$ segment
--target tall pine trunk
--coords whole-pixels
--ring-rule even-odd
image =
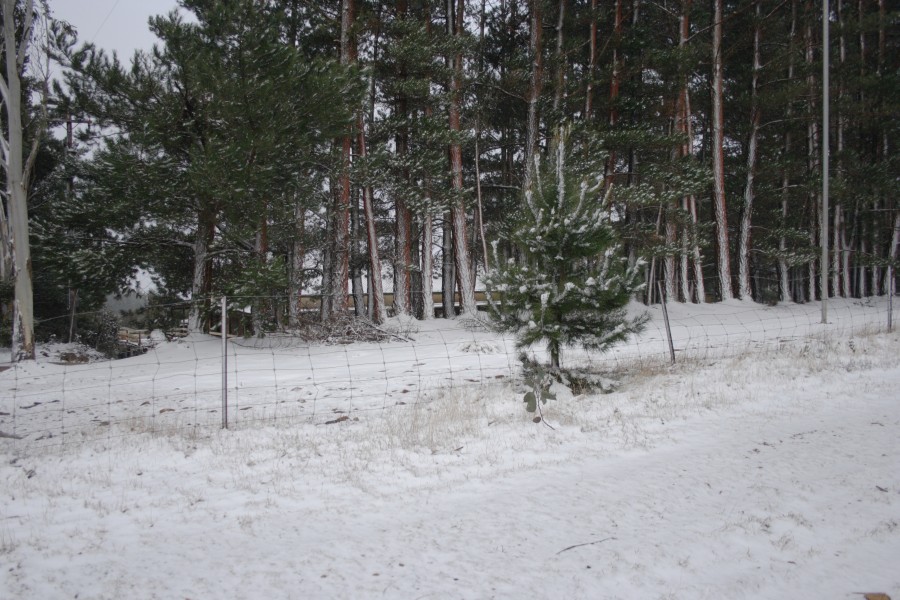
[[[335,204],[333,208],[332,251],[330,270],[330,283],[327,292],[330,296],[323,304],[323,318],[329,318],[337,314],[341,314],[347,309],[349,274],[349,237],[351,189],[350,172],[351,165],[352,139],[351,131],[347,131],[341,141],[341,155],[342,159],[339,190],[335,197]],[[342,0],[340,50],[340,61],[342,65],[349,66],[353,59],[351,32],[354,16],[354,0]]]
[[[584,117],[585,121],[589,121],[592,117],[593,109],[594,81],[597,65],[597,54],[598,20],[599,16],[597,10],[598,0],[591,0],[589,36],[588,42],[589,50],[589,57],[586,78],[586,83]]]
[[[861,222],[859,240],[859,254],[861,258],[858,262],[858,290],[860,297],[865,298],[870,296],[870,292],[867,279],[867,272],[865,263],[868,253],[868,221],[864,217]]]
[[[530,27],[531,81],[529,89],[525,144],[525,167],[523,188],[526,194],[526,200],[531,190],[535,169],[539,131],[539,102],[542,91],[543,77],[542,37],[543,20],[542,0],[530,0],[531,23]]]
[[[610,105],[609,114],[609,123],[611,129],[618,123],[618,103],[621,80],[620,48],[622,35],[623,15],[622,0],[616,0],[614,10],[613,41],[613,48],[611,62],[612,69],[610,85],[609,101]],[[605,172],[607,185],[612,185],[617,161],[615,150],[611,150],[607,162]]]
[[[561,104],[565,94],[566,70],[566,59],[564,51],[564,29],[567,0],[558,0],[558,16],[557,27],[556,50],[555,56],[556,64],[556,83],[554,91],[553,107],[554,117],[558,120],[562,118],[560,112]]]
[[[298,327],[300,324],[305,256],[303,241],[305,234],[305,209],[295,196],[293,209],[294,221],[293,233],[291,241],[291,265],[289,281],[289,325],[294,328]]]
[[[812,26],[815,18],[816,8],[814,2],[808,1],[806,9],[805,48],[805,60],[808,73],[807,78],[807,170],[810,180],[814,178],[820,167],[819,156],[820,147],[819,130],[819,125],[816,99],[818,95],[816,79],[814,73],[814,65],[815,61],[814,48],[815,41]],[[816,188],[808,192],[809,239],[811,247],[816,247],[821,199],[820,191]],[[810,301],[814,301],[816,297],[817,283],[817,259],[812,258],[808,266],[808,295]],[[829,265],[820,265],[822,269],[827,269]]]
[[[790,268],[787,258],[787,238],[785,233],[788,225],[788,212],[790,197],[790,187],[791,183],[789,162],[792,149],[792,135],[789,125],[783,136],[783,162],[781,178],[781,224],[782,232],[779,238],[779,257],[778,264],[779,276],[780,298],[782,302],[793,302],[793,295],[790,283]],[[791,22],[788,49],[788,57],[787,80],[789,84],[793,82],[795,65],[794,60],[794,41],[796,37],[797,23],[797,0],[791,0]],[[793,113],[790,103],[784,111],[789,122]]]
[[[369,302],[371,306],[370,318],[376,323],[383,323],[386,318],[386,314],[382,282],[382,274],[374,210],[374,196],[372,187],[367,185],[363,189],[363,203],[368,257],[369,279],[369,286],[368,293],[370,298]],[[357,118],[358,128],[358,154],[361,160],[365,160],[367,156],[367,148],[365,128],[365,123],[361,111]]]
[[[839,183],[844,177],[844,161],[843,156],[845,145],[845,135],[847,120],[844,102],[846,86],[844,72],[846,61],[845,21],[843,11],[843,0],[837,0],[836,9],[839,28],[839,76],[838,85],[836,146],[837,154],[837,161],[836,178]],[[845,269],[847,253],[844,246],[846,239],[846,219],[840,195],[834,205],[834,212],[832,262],[832,282],[833,294],[849,297],[849,275]]]
[[[394,273],[394,289],[393,304],[396,315],[409,315],[411,310],[412,216],[405,200],[398,196],[395,203],[395,250]],[[400,164],[406,164],[409,145],[409,133],[406,121],[409,115],[408,100],[403,83],[407,77],[402,65],[397,75],[401,81],[400,90],[396,99],[396,111],[401,126],[395,137],[395,147]],[[397,20],[406,20],[408,7],[406,0],[398,0],[396,4]],[[401,176],[405,188],[409,188],[410,176],[409,171],[404,165]]]
[[[856,259],[856,272],[857,294],[861,297],[868,297],[865,262],[868,250],[866,241],[868,232],[861,212],[858,199],[855,210],[854,231],[857,243],[852,246],[857,250]],[[866,75],[867,45],[865,23],[865,0],[858,0],[858,23],[859,79],[864,82]],[[858,104],[864,112],[866,105],[866,98],[865,91],[860,87],[858,94]],[[864,146],[865,142],[864,139],[860,141],[859,154],[864,156],[867,150]]]
[[[451,224],[451,213],[445,210],[442,220],[442,295],[443,313],[445,318],[455,318],[455,302],[456,274],[453,253],[453,230]]]
[[[682,234],[681,278],[682,292],[685,301],[689,301],[693,295],[697,303],[704,303],[706,299],[705,285],[702,268],[702,256],[699,243],[696,196],[690,195],[682,198],[682,210],[690,219],[690,227],[683,227]],[[679,77],[679,92],[676,109],[676,129],[684,138],[679,154],[683,158],[694,156],[694,145],[691,104],[687,73],[681,73]],[[682,0],[679,24],[679,48],[684,52],[690,38],[690,16],[693,0]],[[694,290],[692,294],[689,282],[689,260],[693,261]]]
[[[351,229],[350,233],[351,249],[350,272],[351,288],[354,310],[354,314],[358,317],[367,317],[367,308],[363,283],[363,257],[361,227],[361,218],[358,193],[352,193],[351,198]]]
[[[872,267],[872,276],[871,287],[874,295],[879,295],[884,292],[881,287],[884,279],[881,261],[883,257],[889,259],[891,252],[890,246],[886,249],[882,248],[884,227],[875,226],[873,234],[873,255],[876,259]],[[884,85],[885,68],[886,64],[886,11],[884,0],[878,0],[878,52],[875,75],[877,81]],[[876,156],[879,164],[883,164],[889,157],[888,129],[883,123],[877,133],[876,145],[877,143]],[[879,222],[882,215],[889,216],[892,212],[892,206],[886,206],[886,202],[894,203],[894,197],[879,196],[875,200],[875,217]],[[885,93],[881,93],[878,102],[877,111],[885,115],[888,109],[884,104]]]
[[[263,271],[266,267],[268,258],[268,202],[262,199],[261,206],[261,215],[255,239],[254,252],[257,263],[257,268]],[[264,324],[264,315],[269,305],[265,297],[269,292],[269,290],[255,290],[256,297],[251,300],[252,310],[252,320],[254,332],[257,336],[263,334]]]
[[[453,72],[451,80],[451,93],[449,111],[449,127],[454,139],[450,147],[450,160],[453,196],[450,210],[455,272],[460,290],[462,315],[471,317],[476,314],[477,308],[474,291],[474,279],[467,239],[466,214],[464,199],[464,191],[462,156],[462,149],[459,141],[461,129],[461,96],[463,72],[463,60],[462,49],[457,49],[453,58]],[[463,35],[465,0],[456,0],[456,11],[448,13],[448,26],[454,38],[460,40]],[[453,0],[448,0],[448,8],[453,4]]]
[[[714,0],[714,12],[712,58],[713,69],[712,78],[712,137],[713,177],[714,183],[713,200],[716,224],[717,264],[720,284],[721,300],[729,300],[734,297],[732,289],[727,211],[725,190],[724,155],[724,98],[723,94],[724,76],[724,61],[722,41],[723,33],[723,0]]]
[[[422,314],[424,320],[434,319],[433,275],[434,262],[433,247],[434,242],[433,235],[433,219],[430,213],[426,213],[422,220],[421,229],[421,257],[422,285],[422,305],[423,309]]]
[[[758,138],[761,116],[761,110],[758,96],[759,76],[762,67],[761,62],[761,0],[755,0],[755,16],[753,34],[753,63],[751,81],[751,108],[750,131],[747,149],[747,171],[744,195],[744,203],[741,220],[739,246],[739,298],[744,299],[752,299],[750,265],[752,212],[755,199],[755,179],[757,171],[757,160]]]
[[[900,256],[900,211],[894,210],[895,214],[893,222],[890,246],[888,255],[889,265],[886,271],[884,283],[884,289],[886,294],[891,295],[895,289],[894,283],[897,273],[896,265]]]
[[[665,267],[664,280],[666,299],[668,301],[673,301],[677,299],[676,284],[677,277],[676,264],[676,258],[673,249],[677,239],[677,228],[674,219],[674,215],[675,211],[673,205],[665,208],[666,215],[665,232],[665,238],[667,249],[664,261]]]
[[[896,198],[892,197],[886,199],[889,204],[885,209],[887,215],[894,214],[893,223],[887,255],[889,265],[885,270],[883,289],[886,294],[891,295],[894,290],[893,280],[896,273],[896,264],[900,247],[900,215],[898,211]],[[879,27],[878,31],[879,47],[878,69],[879,81],[884,77],[887,57],[886,41],[886,8],[884,0],[878,0]],[[887,127],[883,126],[881,132],[881,160],[887,160],[889,156],[889,143]]]
[[[188,332],[193,333],[203,331],[204,324],[202,307],[199,300],[203,298],[208,294],[210,287],[209,253],[215,230],[215,211],[205,204],[198,212],[197,221],[197,226],[193,248],[192,302],[188,318]]]

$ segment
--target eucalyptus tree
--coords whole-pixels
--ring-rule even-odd
[[[0,48],[3,58],[3,67],[0,76],[0,99],[5,117],[0,135],[0,155],[6,184],[0,208],[0,286],[4,286],[9,278],[13,281],[12,360],[35,359],[33,284],[29,232],[28,197],[31,177],[40,142],[47,125],[47,103],[51,20],[46,2],[2,0],[0,11],[2,26]],[[41,99],[30,132],[26,132],[29,122],[29,94],[35,90]],[[37,90],[30,89],[29,81],[37,83]]]

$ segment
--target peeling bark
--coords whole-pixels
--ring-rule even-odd
[[[33,21],[35,14],[32,0],[27,1],[20,15],[20,19],[16,19],[16,0],[2,0],[3,36],[5,55],[5,75],[2,87],[2,94],[7,116],[4,143],[9,215],[7,257],[0,257],[12,263],[12,276],[14,283],[13,325],[11,351],[12,361],[31,360],[35,358],[33,283],[29,233],[29,222],[27,202],[28,181],[34,158],[30,156],[25,161],[22,116],[22,96],[21,77],[29,50]],[[21,30],[21,41],[16,40],[17,24]]]

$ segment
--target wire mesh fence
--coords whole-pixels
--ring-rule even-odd
[[[221,427],[226,421],[229,427],[298,422],[326,425],[365,417],[415,403],[427,403],[448,390],[477,394],[482,386],[499,383],[517,386],[523,368],[514,338],[493,332],[487,319],[431,319],[423,321],[395,318],[383,326],[364,325],[374,333],[354,342],[354,331],[316,341],[296,330],[249,337],[196,334],[137,333],[127,330],[125,344],[139,344],[140,351],[118,360],[101,359],[70,344],[44,345],[39,350],[39,360],[11,364],[0,375],[0,435],[21,448],[52,447],[150,432],[190,432]],[[888,296],[860,300],[830,299],[828,324],[822,324],[819,303],[767,306],[739,301],[700,305],[668,303],[668,330],[660,306],[631,305],[629,312],[648,311],[651,317],[643,333],[603,354],[564,348],[563,366],[599,374],[611,374],[670,362],[670,340],[677,361],[714,360],[754,351],[775,351],[787,344],[804,344],[819,336],[844,336],[886,329],[890,307]],[[547,360],[541,347],[526,350],[536,360]]]

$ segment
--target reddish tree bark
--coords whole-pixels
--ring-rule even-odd
[[[395,203],[395,251],[394,274],[394,298],[393,303],[396,314],[409,315],[411,310],[411,284],[410,269],[412,261],[411,239],[412,215],[403,197],[397,197]],[[396,110],[401,124],[395,138],[396,153],[402,164],[406,159],[409,146],[409,133],[405,122],[408,117],[408,99],[405,91],[400,91],[396,99]],[[408,12],[408,4],[406,0],[398,0],[396,4],[396,15],[398,20],[406,19]],[[409,171],[404,167],[401,176],[406,184],[409,184]],[[397,76],[402,80],[406,78],[405,70],[401,68]]]
[[[463,72],[463,56],[461,50],[457,50],[453,57],[453,73],[451,79],[451,94],[449,110],[449,128],[455,135],[450,147],[450,159],[453,196],[450,213],[455,267],[461,297],[460,301],[463,315],[474,316],[477,311],[474,290],[474,280],[467,240],[466,215],[463,180],[462,149],[458,140],[461,129],[461,96]],[[456,0],[456,11],[448,11],[448,26],[454,37],[461,38],[463,34],[465,0]],[[448,0],[448,7],[453,7],[453,0]]]

